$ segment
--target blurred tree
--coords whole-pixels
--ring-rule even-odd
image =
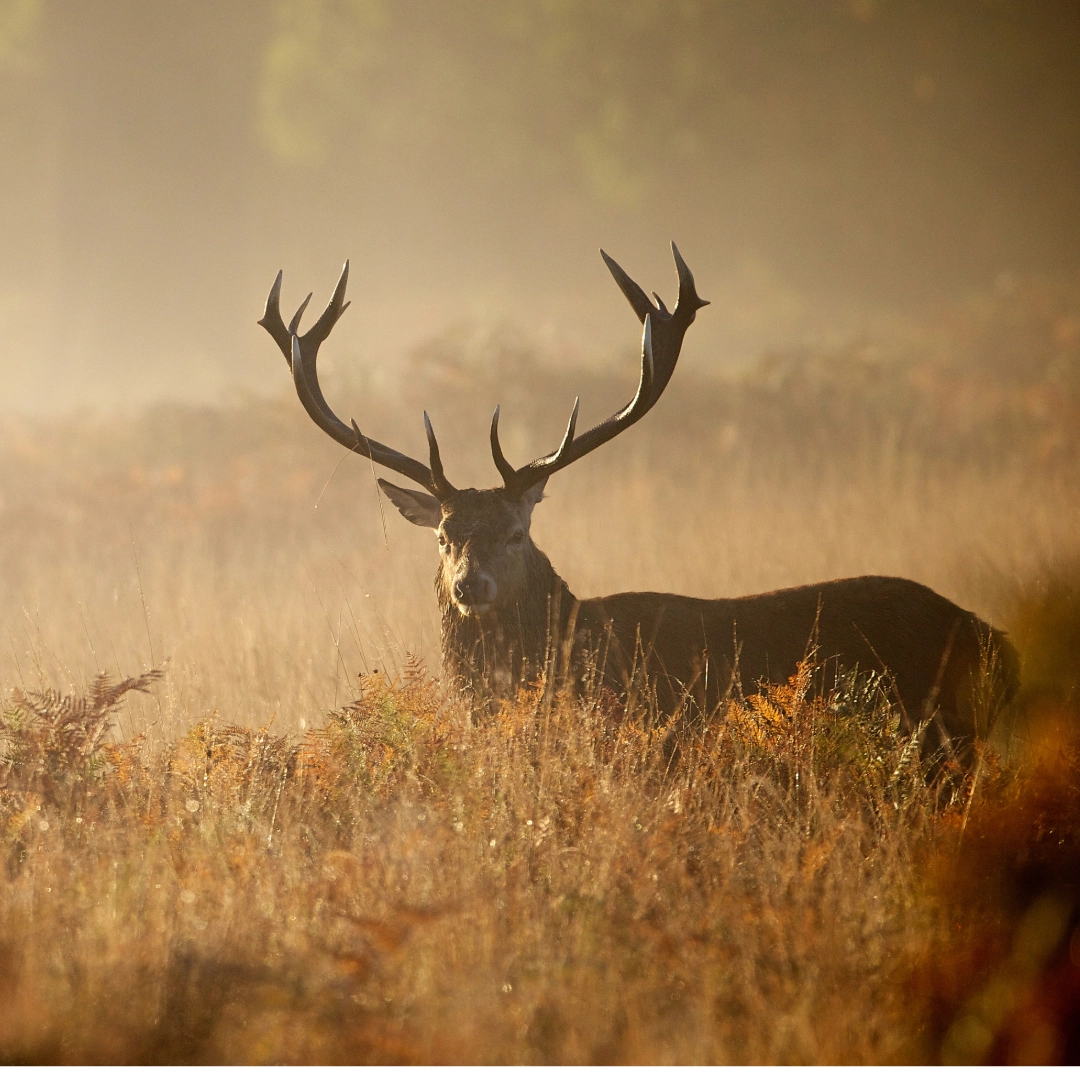
[[[240,313],[264,287],[265,266],[289,265],[312,282],[330,251],[364,256],[382,313],[363,329],[374,352],[397,351],[421,332],[410,312],[421,311],[425,333],[469,313],[588,326],[590,340],[605,342],[626,331],[597,264],[567,255],[609,241],[632,266],[662,257],[664,239],[679,238],[715,305],[701,329],[702,355],[721,365],[801,342],[836,342],[866,329],[902,327],[1007,272],[1016,280],[1075,281],[1080,263],[1080,5],[1073,0],[458,0],[188,0],[180,4],[125,0],[0,0],[0,149],[6,162],[0,211],[0,307],[11,356],[30,358],[0,373],[0,399],[34,394],[54,408],[56,393],[131,394],[137,385],[217,388],[241,370],[222,358],[243,355],[244,377],[261,386],[264,359]],[[1061,309],[1052,332],[1068,353],[1074,311]],[[186,308],[202,311],[207,324],[193,347]],[[66,372],[44,391],[35,368]]]
[[[33,68],[35,38],[42,12],[42,0],[0,0],[0,74],[23,73]]]
[[[990,0],[974,14],[969,3],[916,1],[885,5],[872,0],[839,0],[811,5],[783,0],[739,4],[721,0],[459,0],[451,6],[427,0],[278,0],[276,30],[265,49],[259,123],[266,146],[287,160],[311,160],[335,144],[344,157],[357,149],[472,167],[475,174],[509,176],[548,188],[553,180],[611,208],[632,208],[679,183],[696,189],[720,176],[722,187],[744,175],[766,189],[782,186],[768,174],[803,168],[808,194],[838,202],[834,223],[851,216],[851,196],[883,215],[909,208],[961,156],[976,152],[996,174],[1018,148],[987,145],[985,122],[1032,133],[1032,152],[1057,155],[1053,171],[1060,176],[1060,152],[1080,149],[1080,124],[1069,104],[1080,104],[1080,81],[1068,55],[1078,36],[1075,4]],[[873,190],[862,190],[867,168],[881,174]]]
[[[264,50],[259,96],[259,133],[266,144],[279,158],[296,163],[322,163],[343,117],[353,115],[347,108],[377,71],[386,46],[382,36],[387,24],[386,6],[382,0],[279,0],[275,7],[275,28]]]

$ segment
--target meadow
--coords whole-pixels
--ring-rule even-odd
[[[1024,659],[1024,695],[968,769],[922,763],[879,685],[857,674],[820,699],[804,677],[733,702],[705,725],[621,712],[610,700],[572,701],[527,687],[490,722],[472,725],[439,688],[434,539],[380,503],[369,463],[341,454],[284,391],[280,401],[234,400],[210,410],[163,405],[137,414],[6,421],[0,427],[0,686],[4,686],[0,765],[0,977],[8,1004],[0,1021],[0,1060],[11,1062],[937,1063],[1077,1061],[1080,1006],[1080,586],[1080,325],[1038,292],[966,314],[938,351],[885,357],[867,348],[771,357],[736,380],[680,372],[647,422],[554,480],[534,519],[534,537],[578,596],[645,588],[721,597],[870,572],[914,577],[1010,632]],[[633,358],[571,368],[502,330],[452,332],[420,349],[395,381],[363,377],[363,358],[345,357],[325,378],[330,399],[374,436],[419,456],[429,408],[453,483],[494,484],[485,436],[492,406],[502,400],[504,449],[518,461],[550,449],[578,392],[584,426],[621,405],[634,380]]]

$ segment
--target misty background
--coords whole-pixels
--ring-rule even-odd
[[[171,399],[210,402],[288,390],[285,367],[256,321],[277,269],[285,270],[284,306],[291,308],[311,289],[322,307],[345,257],[352,259],[352,309],[337,330],[326,360],[393,377],[404,357],[442,337],[500,325],[577,366],[632,358],[640,330],[596,254],[601,244],[647,288],[674,298],[668,240],[677,240],[711,306],[696,325],[683,367],[703,373],[738,369],[774,350],[870,341],[901,350],[938,333],[951,310],[1035,284],[1048,295],[1075,297],[1080,264],[1080,4],[1029,0],[856,0],[721,2],[477,0],[176,0],[0,0],[0,314],[7,335],[0,368],[0,410],[43,413]]]

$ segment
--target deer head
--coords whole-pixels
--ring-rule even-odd
[[[671,312],[654,292],[656,303],[603,251],[601,255],[644,327],[639,382],[636,394],[620,411],[582,434],[576,434],[578,402],[574,405],[563,440],[556,450],[516,469],[504,457],[498,438],[499,407],[495,409],[489,437],[494,461],[504,481],[502,487],[490,489],[457,489],[445,477],[436,437],[426,411],[424,417],[428,446],[428,465],[366,437],[353,419],[346,425],[330,409],[319,386],[316,367],[318,349],[349,304],[343,300],[350,266],[347,261],[325,311],[305,334],[298,334],[299,322],[312,296],[308,295],[286,328],[279,309],[282,274],[278,275],[268,297],[263,317],[259,322],[274,338],[289,364],[297,393],[312,420],[341,445],[416,482],[423,490],[403,488],[380,478],[378,485],[408,521],[436,531],[440,551],[439,592],[461,617],[482,617],[520,605],[533,587],[538,566],[551,566],[530,539],[531,515],[551,475],[596,449],[642,418],[656,403],[672,376],[685,334],[699,308],[708,303],[697,296],[693,277],[673,242],[672,249],[679,277],[679,299]]]

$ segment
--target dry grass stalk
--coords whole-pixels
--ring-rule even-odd
[[[887,1062],[931,1060],[958,1040],[933,1019],[947,978],[976,980],[983,967],[948,939],[949,922],[968,883],[942,885],[937,859],[972,860],[996,834],[997,815],[1018,809],[1021,833],[1036,773],[996,765],[977,790],[949,779],[932,782],[876,679],[852,672],[827,694],[816,693],[810,662],[785,687],[764,687],[706,725],[659,724],[599,701],[552,698],[541,685],[524,690],[489,723],[475,727],[459,716],[418,662],[400,680],[369,676],[357,701],[333,713],[324,727],[295,738],[208,720],[156,754],[141,741],[95,744],[95,767],[86,767],[87,736],[124,695],[154,678],[97,684],[84,700],[24,696],[21,715],[52,723],[51,755],[10,760],[3,796],[6,857],[0,949],[8,1008],[0,1025],[0,1057],[11,1062]],[[32,807],[12,778],[42,777]],[[1076,829],[1075,811],[1058,802],[1063,822]],[[8,732],[41,731],[9,717]],[[954,1014],[978,1008],[953,994]],[[979,925],[1009,924],[995,909]]]

